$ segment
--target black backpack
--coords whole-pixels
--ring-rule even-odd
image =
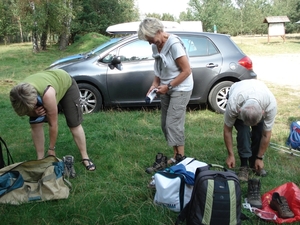
[[[14,163],[12,157],[4,140],[0,137],[0,169],[13,163]],[[4,155],[8,156],[7,157],[7,163],[5,163],[4,159]],[[5,154],[2,147],[2,143],[6,149],[6,153]]]
[[[177,225],[186,220],[186,225],[241,225],[241,190],[239,181],[237,175],[232,171],[228,170],[222,166],[213,164],[196,169],[195,183],[191,198],[189,202],[180,213],[175,224]],[[219,168],[219,170],[211,170],[212,167]]]

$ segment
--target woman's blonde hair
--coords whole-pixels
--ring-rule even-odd
[[[35,88],[30,84],[26,83],[21,83],[12,88],[10,92],[10,99],[12,106],[17,114],[20,116],[28,115],[31,111],[32,112],[37,102],[37,92]]]
[[[141,40],[147,40],[146,36],[149,37],[153,38],[157,33],[159,31],[164,31],[164,26],[161,21],[155,18],[149,17],[147,18],[146,18],[140,23],[138,32],[138,38]]]

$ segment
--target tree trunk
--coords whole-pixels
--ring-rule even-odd
[[[64,19],[63,23],[64,27],[63,31],[60,36],[60,45],[59,49],[62,50],[64,50],[68,45],[69,44],[70,32],[71,21],[72,21],[70,13],[67,13],[64,18]],[[66,6],[66,8],[72,9],[73,3],[72,5],[72,0],[65,0],[64,3]]]
[[[68,37],[69,37],[65,31],[60,35],[59,39],[60,45],[59,49],[62,50],[66,49],[66,48],[68,45]]]
[[[32,37],[33,51],[35,53],[39,52],[38,41],[38,37],[36,29],[36,25],[35,25],[33,30],[32,33]]]
[[[22,44],[24,42],[23,37],[23,33],[22,28],[21,19],[22,18],[18,17],[18,22],[20,34],[21,42]]]
[[[37,29],[37,23],[34,19],[34,24],[32,33],[32,37],[33,51],[35,53],[39,52],[38,42]],[[33,1],[31,1],[30,4],[31,8],[32,6],[33,14],[35,15],[35,5]],[[35,18],[35,16],[33,17]]]

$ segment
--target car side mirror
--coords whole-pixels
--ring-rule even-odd
[[[120,56],[114,56],[110,64],[108,64],[109,68],[112,69],[117,68],[118,70],[122,70],[122,67],[121,60]]]

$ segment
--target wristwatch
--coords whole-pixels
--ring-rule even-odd
[[[171,85],[171,82],[167,85],[169,90],[170,90],[174,87]]]
[[[256,159],[263,160],[264,156],[261,157],[257,156],[256,155]]]

